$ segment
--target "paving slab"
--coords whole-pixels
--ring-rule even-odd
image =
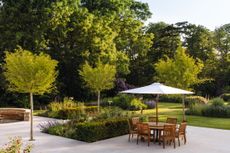
[[[136,139],[134,139],[130,142],[128,142],[128,137],[127,135],[109,139],[92,143],[87,143],[79,141],[52,135],[41,133],[38,125],[45,122],[50,121],[54,121],[54,119],[47,118],[34,116],[34,135],[35,141],[32,141],[33,145],[32,153],[154,153],[193,153],[230,153],[230,130],[226,130],[207,128],[188,126],[187,131],[187,145],[182,144],[179,148],[178,143],[176,149],[174,149],[173,146],[166,146],[166,149],[164,149],[158,144],[151,143],[149,148],[145,142],[141,142],[136,146]],[[29,127],[30,125],[28,121],[0,124],[0,144],[1,146],[7,142],[9,137],[19,136],[23,138],[24,143],[32,143],[29,141]]]

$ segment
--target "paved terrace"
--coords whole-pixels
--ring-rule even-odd
[[[189,126],[187,130],[187,139],[188,143],[184,146],[183,144],[175,149],[171,146],[166,145],[166,149],[163,149],[160,145],[151,143],[149,148],[145,142],[141,142],[137,146],[134,138],[132,142],[128,142],[128,137],[127,135],[93,143],[87,143],[57,136],[53,136],[48,134],[41,133],[39,128],[37,126],[38,124],[52,119],[41,117],[34,117],[35,129],[35,137],[36,141],[33,142],[34,146],[32,152],[33,153],[89,153],[152,153],[208,153],[230,153],[230,130],[222,130],[216,129],[195,127]],[[0,144],[1,146],[7,142],[9,137],[20,136],[22,137],[24,142],[28,144],[29,134],[29,122],[23,121],[21,122],[0,124]]]

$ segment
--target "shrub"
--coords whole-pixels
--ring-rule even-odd
[[[148,116],[144,115],[140,115],[139,117],[141,122],[148,122]]]
[[[215,107],[220,106],[220,107],[224,106],[224,100],[221,98],[215,98],[209,101],[211,102],[209,103],[213,104],[211,105]]]
[[[147,105],[143,103],[140,99],[136,98],[132,99],[130,104],[131,108],[129,109],[136,110],[142,110],[147,108]]]
[[[63,102],[51,102],[48,106],[49,110],[54,111],[58,111],[64,109],[70,109],[78,107],[78,104],[75,102],[74,102],[72,98],[65,97]],[[82,105],[81,103],[80,105]]]
[[[100,113],[101,114],[99,114],[94,117],[94,121],[109,119],[114,118],[126,118],[130,116],[130,112],[126,111],[126,112],[120,108],[118,107],[106,107],[108,108],[103,108]]]
[[[130,109],[131,105],[131,102],[133,98],[134,100],[134,96],[123,94],[119,94],[119,95],[113,98],[112,101],[113,101],[112,104],[114,106],[121,107],[119,108],[126,109]]]
[[[221,98],[225,101],[230,102],[230,93],[225,93],[220,96],[220,98]]]
[[[203,110],[202,114],[203,116],[214,117],[230,117],[230,116],[228,116],[227,112],[228,112],[227,108],[223,106],[217,106],[211,105],[211,106]]]
[[[147,107],[147,109],[151,109],[155,108],[155,101],[153,100],[151,101],[145,101],[144,103]]]
[[[197,104],[196,103],[194,104],[189,105],[189,108],[186,112],[187,115],[193,115],[202,116],[203,110],[207,108],[208,106],[209,105],[205,105]]]
[[[0,149],[0,153],[30,153],[32,148],[32,145],[30,144],[27,145],[22,148],[23,146],[22,138],[20,137],[15,137],[11,139],[4,147]]]
[[[185,105],[187,106],[195,104],[207,104],[208,102],[209,101],[205,98],[201,96],[188,96],[190,97],[186,97],[185,100]]]
[[[89,106],[85,107],[87,106],[81,107],[83,106],[69,109],[64,109],[57,111],[52,111],[48,112],[48,116],[53,118],[64,119],[69,119],[82,120],[86,119],[86,118],[88,114],[93,114],[97,112],[97,106]]]
[[[159,101],[165,102],[180,103],[182,102],[182,96],[180,95],[162,95],[159,97]]]

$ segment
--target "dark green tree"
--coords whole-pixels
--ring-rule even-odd
[[[207,59],[212,58],[215,56],[214,53],[214,44],[213,33],[209,30],[206,28],[202,26],[190,25],[190,28],[188,33],[187,31],[187,35],[185,38],[185,45],[187,48],[188,53],[194,58],[198,58],[202,60],[202,61],[206,61]]]

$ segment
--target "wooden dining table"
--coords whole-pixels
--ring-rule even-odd
[[[163,130],[164,129],[164,125],[174,125],[170,123],[160,122],[145,122],[149,125],[150,129],[155,130]]]
[[[158,141],[161,131],[163,131],[164,127],[164,125],[174,125],[170,123],[160,122],[144,122],[148,124],[150,129],[153,130],[157,131],[156,132],[155,139],[155,141]]]

